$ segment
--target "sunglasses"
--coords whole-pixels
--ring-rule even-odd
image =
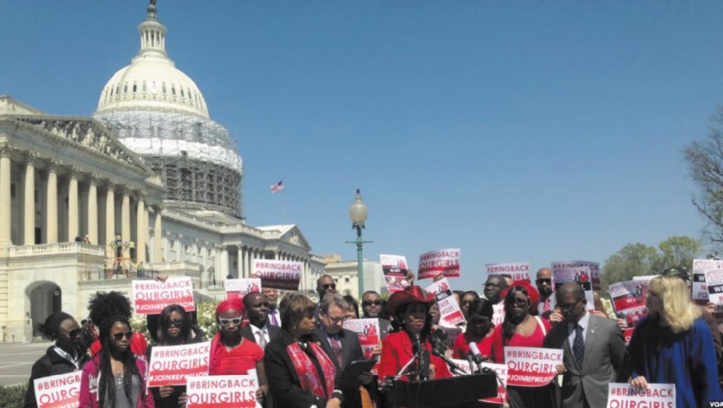
[[[271,306],[272,305],[268,302],[264,302],[254,305],[250,306],[253,307],[258,308],[264,306],[262,307],[270,308]]]
[[[68,332],[68,336],[71,338],[78,337],[81,333],[81,329],[75,329]]]
[[[242,320],[241,316],[236,318],[229,319],[223,318],[219,318],[219,324],[222,326],[227,326],[232,323],[236,326],[240,326]]]
[[[379,306],[382,304],[382,301],[377,299],[378,300],[371,300],[363,301],[362,304],[363,307],[367,307],[372,305]]]
[[[116,341],[121,341],[124,337],[128,340],[130,340],[132,338],[133,334],[133,332],[128,332],[124,333],[118,333],[114,334],[113,339]]]
[[[573,303],[564,305],[558,305],[559,309],[564,312],[572,310],[572,308],[573,308],[585,298],[582,298]]]
[[[519,306],[523,306],[527,304],[528,304],[529,300],[525,298],[515,298],[514,301],[515,304]]]
[[[169,327],[174,327],[179,328],[183,327],[184,323],[182,319],[174,319],[169,322]]]
[[[544,283],[551,284],[552,280],[551,279],[541,278],[542,279],[537,279],[536,282],[542,284],[540,283]]]
[[[336,285],[335,283],[331,283],[329,284],[325,284],[321,285],[323,289],[328,289],[333,288],[331,289],[336,289]]]

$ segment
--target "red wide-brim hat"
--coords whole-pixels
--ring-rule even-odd
[[[435,301],[435,296],[432,294],[428,294],[418,286],[407,286],[404,290],[393,293],[387,301],[386,310],[389,315],[393,318],[396,317],[396,312],[400,306],[411,303],[422,303],[430,305]]]

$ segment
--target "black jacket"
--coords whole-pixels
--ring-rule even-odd
[[[343,328],[338,334],[340,340],[342,351],[342,366],[339,366],[338,361],[327,338],[328,337],[321,327],[316,327],[315,334],[320,340],[322,348],[334,363],[337,373],[337,379],[336,383],[338,384],[342,373],[353,361],[364,360],[364,356],[357,333],[351,331]],[[349,389],[342,389],[344,397],[343,406],[346,408],[361,408],[361,397],[358,388],[353,388]]]
[[[88,355],[82,355],[77,369],[74,364],[60,356],[54,349],[56,345],[52,345],[46,350],[46,354],[36,361],[32,368],[27,391],[25,395],[24,408],[37,408],[37,406],[34,389],[34,379],[41,378],[57,375],[66,374],[79,370],[88,359]]]

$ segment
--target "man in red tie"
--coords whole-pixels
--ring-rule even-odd
[[[544,318],[549,320],[555,308],[555,300],[553,295],[552,278],[552,272],[550,268],[544,267],[537,271],[536,276],[536,281],[535,281],[537,289],[540,295],[540,300],[538,308],[540,317]]]

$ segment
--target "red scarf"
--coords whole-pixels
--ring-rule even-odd
[[[289,355],[300,381],[301,388],[315,396],[320,397],[330,398],[334,388],[334,383],[336,372],[333,362],[331,360],[317,343],[312,342],[308,343],[308,347],[315,356],[322,370],[323,378],[321,378],[310,358],[301,348],[298,343],[294,342],[285,347]],[[326,393],[322,384],[321,380],[325,381],[326,389]]]

